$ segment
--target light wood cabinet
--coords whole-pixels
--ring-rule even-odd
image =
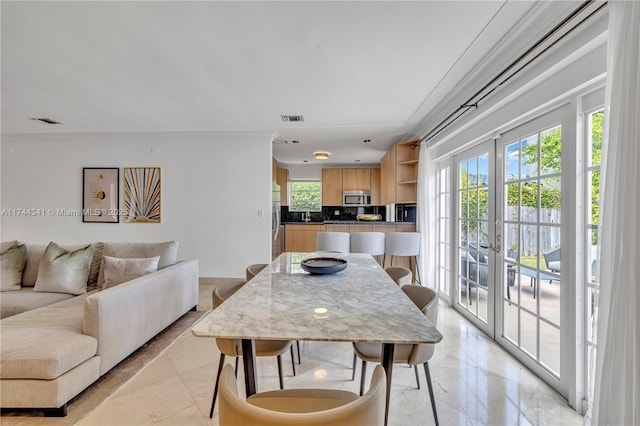
[[[371,168],[342,168],[343,178],[343,191],[371,191]]]
[[[395,145],[389,150],[381,160],[381,204],[404,203],[416,203],[417,199],[417,191],[418,169],[419,147],[412,148],[415,141],[408,142]]]
[[[329,168],[325,169],[322,169],[322,206],[342,206],[343,177],[343,169],[337,168]]]
[[[341,206],[343,201],[342,196],[343,191],[370,191],[372,196],[372,205],[381,205],[381,187],[380,168],[344,168],[340,169],[323,169],[322,180],[323,206]]]
[[[396,162],[395,158],[396,156],[395,147],[393,147],[382,157],[381,162],[381,204],[385,205],[395,203],[396,195]]]
[[[357,190],[357,183],[356,168],[343,168],[342,171],[342,191],[353,191]]]
[[[350,225],[348,224],[327,224],[326,227],[326,231],[329,232],[350,232]]]
[[[380,188],[381,181],[380,174],[381,168],[372,168],[370,176],[371,188],[371,204],[375,206],[382,205],[381,200],[381,186]]]
[[[288,197],[288,189],[289,173],[288,169],[284,168],[277,168],[277,182],[280,187],[281,201],[281,206],[288,206],[289,202]]]
[[[415,141],[405,143],[396,145],[396,185],[396,203],[416,203],[417,199],[418,165],[419,153],[419,146],[412,148]]]
[[[318,232],[322,232],[325,231],[325,225],[285,225],[285,251],[290,252],[311,252],[316,250],[316,241]]]

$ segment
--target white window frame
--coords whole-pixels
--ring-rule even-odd
[[[288,184],[289,208],[290,212],[322,212],[322,180],[290,180]],[[318,198],[317,200],[318,204],[318,209],[301,209],[295,208],[295,204],[293,199],[294,193],[301,192],[313,192],[311,191],[294,191],[294,185],[298,183],[319,183]]]

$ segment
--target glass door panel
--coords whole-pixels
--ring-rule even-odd
[[[500,153],[501,162],[499,191],[502,195],[498,215],[504,218],[501,232],[504,236],[504,249],[500,258],[503,290],[501,335],[511,348],[556,378],[560,376],[560,299],[561,278],[559,250],[560,246],[561,204],[561,166],[562,134],[560,125],[553,125],[526,132],[522,130],[519,136],[503,137],[496,148]],[[509,133],[517,135],[517,130]]]
[[[493,152],[493,142],[485,144],[457,157],[456,161],[457,183],[457,257],[459,261],[459,268],[457,272],[458,289],[455,298],[456,306],[486,332],[493,336],[493,291],[491,267],[490,243],[492,241],[493,228],[490,224],[492,190],[491,183],[492,176],[491,167],[492,159],[489,154]]]

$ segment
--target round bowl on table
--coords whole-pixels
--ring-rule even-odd
[[[301,262],[301,267],[303,270],[312,274],[333,274],[344,270],[347,266],[346,260],[332,257],[315,257],[313,258],[306,259]]]

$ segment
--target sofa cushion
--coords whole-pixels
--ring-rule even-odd
[[[34,243],[25,243],[27,247],[27,261],[22,278],[22,286],[28,286],[33,287],[35,284],[41,258],[48,244]],[[104,243],[100,242],[90,244],[93,246],[93,253],[89,275],[87,284],[90,290],[97,286],[99,270],[101,262]],[[60,246],[70,251],[74,251],[87,245],[88,244],[61,244]]]
[[[0,365],[0,379],[54,379],[94,356],[97,350],[97,343],[96,339],[83,333],[84,303],[89,293],[48,306],[3,319],[0,324],[1,330]]]
[[[54,379],[95,355],[97,347],[97,342],[95,338],[70,331],[47,328],[39,328],[35,326],[21,329],[8,329],[2,331],[2,356],[0,374],[1,379]]]
[[[31,310],[46,306],[75,297],[74,295],[62,293],[34,292],[32,287],[22,287],[19,291],[4,292],[0,298],[0,318],[5,318]]]
[[[159,256],[158,269],[161,269],[176,263],[177,257],[178,241],[166,241],[164,242],[145,243],[137,242],[104,242],[103,255],[120,258],[147,258]],[[104,265],[101,265],[98,280],[98,286],[102,288],[104,284]]]
[[[119,258],[108,256],[103,256],[104,266],[105,266],[104,275],[105,281],[102,289],[109,288],[119,284],[153,272],[157,271],[158,267],[159,256],[147,258]]]
[[[26,264],[26,257],[27,253],[25,244],[15,245],[0,254],[0,287],[1,291],[11,291],[20,290],[21,286],[22,273]]]
[[[93,251],[92,245],[88,245],[85,247],[71,252],[59,246],[55,242],[50,242],[42,257],[39,268],[34,291],[39,292],[52,292],[67,293],[77,295],[82,294],[87,292],[87,283]]]

